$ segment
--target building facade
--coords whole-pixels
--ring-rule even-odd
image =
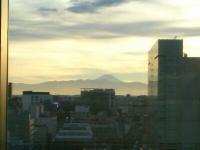
[[[39,104],[45,102],[51,102],[52,104],[53,100],[53,96],[49,94],[51,93],[47,92],[36,92],[28,91],[24,91],[22,97],[22,106],[23,111],[30,110],[30,108],[34,105]]]
[[[35,129],[34,125],[35,123],[35,119],[33,118],[32,117],[28,111],[22,112],[17,112],[13,110],[9,110],[8,113],[8,130],[9,134],[8,139],[8,146],[11,150],[18,149],[31,149],[32,146],[34,141],[33,140],[34,135],[35,133]]]
[[[90,112],[94,114],[103,111],[110,111],[113,107],[113,105],[115,97],[115,90],[113,89],[104,89],[88,88],[84,88],[82,89],[81,90],[81,99],[84,105],[89,106],[90,108]]]
[[[166,148],[167,150],[171,145],[170,149],[196,149],[196,147],[199,147],[200,142],[200,133],[198,127],[200,124],[200,107],[199,103],[200,99],[200,78],[200,58],[193,58],[187,57],[187,55],[183,53],[183,40],[172,39],[174,40],[158,40],[149,52],[148,77],[148,95],[153,97],[152,103],[149,103],[152,115],[152,129],[154,136],[155,143],[162,145],[162,149]]]

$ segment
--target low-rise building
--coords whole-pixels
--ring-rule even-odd
[[[93,137],[93,133],[91,129],[91,126],[89,124],[83,123],[65,123],[61,129],[60,129],[55,138],[56,141],[64,141],[68,142],[70,141],[75,142],[73,141],[78,142],[87,142],[91,141]]]
[[[97,114],[98,112],[105,111],[105,112],[110,111],[113,107],[113,105],[115,97],[115,90],[113,89],[105,89],[87,88],[82,88],[81,91],[81,100],[84,105],[88,105],[90,108],[90,112],[93,114]]]

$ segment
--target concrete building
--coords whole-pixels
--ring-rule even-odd
[[[180,149],[191,150],[195,149],[200,146],[200,128],[199,130],[200,122],[200,104],[199,106],[200,98],[200,58],[193,58],[187,57],[187,55],[183,53],[183,40],[172,39],[174,40],[158,40],[149,52],[148,75],[148,95],[154,99],[149,103],[150,109],[152,116],[152,124],[151,128],[155,142],[160,145],[164,149]]]
[[[31,117],[30,113],[26,111],[27,112],[17,112],[13,110],[9,110],[8,113],[8,128],[9,134],[8,141],[10,141],[9,146],[14,147],[17,149],[17,147],[21,147],[29,149],[33,143],[35,141],[33,141],[35,130],[34,126],[35,122],[35,120]]]
[[[115,111],[116,111],[121,114],[127,114],[125,115],[129,114],[128,110],[129,108],[129,96],[116,96],[115,102],[114,105]]]
[[[117,136],[117,131],[116,127],[115,122],[111,123],[92,123],[91,125],[93,133],[94,138],[98,141],[103,143],[104,142],[111,141],[111,140],[116,138]]]
[[[74,113],[75,117],[78,122],[87,122],[89,118],[90,109],[89,106],[77,105],[75,107]]]
[[[55,140],[61,140],[74,142],[72,141],[83,142],[91,141],[93,137],[93,135],[90,125],[85,123],[65,123],[61,129],[59,131],[55,138],[57,139]]]
[[[97,113],[103,111],[107,111],[111,110],[113,106],[113,102],[115,98],[115,90],[113,89],[102,89],[88,88],[85,88],[81,89],[81,99],[84,105],[88,105],[90,108],[91,113]]]
[[[40,116],[38,123],[39,121],[39,124],[44,125],[46,126],[48,130],[48,134],[52,137],[54,137],[56,135],[57,129],[57,116],[47,116],[44,115]]]
[[[28,91],[24,91],[22,97],[22,105],[23,105],[22,107],[23,111],[30,110],[31,106],[33,106],[33,105],[41,103],[47,101],[45,102],[49,101],[47,102],[53,102],[53,96],[49,94],[51,93],[47,92],[36,92]]]
[[[55,147],[59,149],[75,149],[73,150],[79,149],[83,149],[89,145],[91,145],[91,143],[93,139],[93,133],[89,124],[83,123],[65,123],[61,129],[58,132],[55,137]]]
[[[35,127],[34,140],[33,138],[34,144],[34,149],[43,150],[47,150],[48,138],[48,129],[46,125],[40,124],[35,124],[34,127]]]

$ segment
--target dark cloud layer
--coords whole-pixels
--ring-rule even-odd
[[[103,21],[99,22],[94,22],[89,20],[85,20],[83,24],[75,19],[72,26],[68,24],[68,18],[64,16],[59,16],[63,13],[68,13],[61,8],[57,7],[52,7],[39,7],[33,10],[36,12],[29,12],[30,14],[34,14],[32,19],[28,14],[24,14],[21,16],[15,17],[14,13],[10,14],[10,36],[11,40],[46,40],[50,39],[73,38],[81,38],[104,39],[109,39],[133,36],[161,37],[160,38],[168,36],[173,37],[176,35],[181,36],[192,36],[199,35],[200,33],[199,27],[195,28],[186,27],[184,28],[171,27],[176,21],[163,21],[159,20],[149,21],[135,21],[123,23],[124,22],[118,23],[108,23]],[[71,0],[73,5],[67,9],[70,11],[80,13],[96,11],[100,8],[108,7],[112,6],[117,5],[131,1],[143,3],[158,3],[158,0]],[[73,15],[77,14],[69,14],[71,15],[69,20],[73,21]],[[121,21],[120,17],[118,21]]]
[[[71,1],[73,4],[74,5],[70,7],[66,9],[66,10],[76,13],[83,13],[94,12],[101,8],[106,7],[107,7],[120,4],[130,1],[131,0],[95,0],[91,1],[87,1],[75,2]]]
[[[159,37],[174,37],[175,35],[182,36],[198,36],[200,33],[200,27],[193,28],[187,27],[181,27],[179,28],[170,26],[175,22],[165,21],[142,21],[138,22],[120,23],[88,23],[73,25],[65,25],[61,22],[51,20],[47,21],[43,21],[23,20],[12,19],[10,22],[10,38],[13,40],[39,40],[48,39],[71,38],[85,38],[104,39],[108,39],[124,37],[133,36]]]
[[[99,10],[99,9],[113,6],[118,5],[125,3],[132,2],[149,3],[153,3],[159,5],[164,5],[162,4],[166,5],[168,7],[172,7],[171,5],[169,6],[165,3],[161,2],[157,0],[87,0],[89,1],[85,0],[71,0],[71,3],[74,4],[70,7],[66,8],[66,10],[74,13],[93,13]]]
[[[59,10],[55,8],[41,7],[37,10],[40,15],[46,16],[57,13],[58,11]]]
[[[50,8],[40,7],[38,10],[38,11],[43,12],[56,12],[59,11],[55,8]]]

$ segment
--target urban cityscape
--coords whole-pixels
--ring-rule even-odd
[[[101,87],[102,88],[92,87],[83,87],[79,89],[80,93],[75,95],[71,94],[67,95],[54,95],[47,91],[25,89],[20,95],[13,94],[15,83],[9,83],[8,88],[8,149],[11,150],[101,150],[196,150],[200,149],[200,98],[200,57],[189,57],[183,51],[183,40],[177,39],[158,39],[157,41],[148,52],[148,84],[147,88],[148,92],[137,96],[133,95],[128,92],[123,95],[118,94],[115,88]],[[111,75],[104,75],[100,80],[102,83],[111,81],[114,82],[121,82]]]
[[[0,127],[0,149],[17,150],[200,150],[200,41],[200,1],[194,0],[100,0],[1,0],[2,4],[1,9],[1,61],[0,116],[1,120]],[[9,10],[5,10],[9,1]]]

